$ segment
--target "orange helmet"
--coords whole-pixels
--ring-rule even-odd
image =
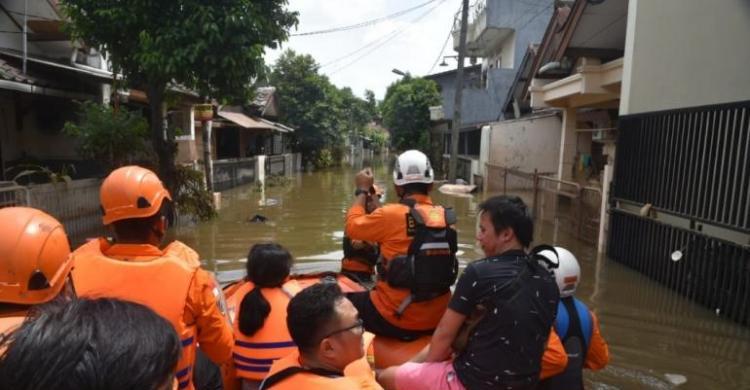
[[[151,217],[160,211],[164,198],[171,200],[171,196],[155,173],[147,169],[137,166],[125,166],[115,170],[103,181],[100,192],[100,199],[103,212],[103,222],[105,226],[114,222],[126,219]]]
[[[44,303],[57,296],[65,284],[73,263],[70,253],[70,246],[63,227],[57,220],[40,210],[23,207],[10,207],[0,209],[0,225],[2,229],[0,236],[0,302],[29,305]]]

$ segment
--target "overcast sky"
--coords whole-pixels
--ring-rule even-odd
[[[394,68],[416,75],[425,75],[436,59],[448,35],[454,16],[461,4],[461,0],[437,0],[432,3],[394,19],[359,29],[318,35],[291,37],[281,50],[268,51],[265,59],[272,65],[284,49],[290,48],[298,52],[312,55],[319,64],[326,64],[334,60],[341,59],[322,68],[320,72],[329,76],[333,83],[340,87],[350,86],[357,96],[363,96],[365,89],[372,89],[381,100],[388,85],[400,77],[390,71]],[[290,0],[288,8],[299,12],[299,26],[295,32],[299,33],[349,25],[381,17],[422,4],[429,0]],[[454,55],[451,38],[443,55]],[[441,72],[449,69],[436,66],[431,73]],[[456,67],[455,60],[447,59],[450,66]],[[368,45],[372,45],[347,57],[347,55]],[[395,36],[391,33],[398,30],[402,32]],[[385,43],[385,37],[393,37]]]

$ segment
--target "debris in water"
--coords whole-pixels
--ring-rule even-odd
[[[262,215],[258,214],[256,214],[248,220],[249,222],[254,223],[264,223],[268,221],[268,218]]]
[[[679,386],[687,382],[687,379],[685,375],[666,373],[668,374],[664,374],[664,376],[667,380],[668,381],[676,386]]]

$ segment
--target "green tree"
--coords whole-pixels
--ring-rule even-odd
[[[146,157],[149,151],[148,144],[148,125],[144,118],[138,113],[123,109],[115,110],[110,106],[87,101],[80,104],[79,119],[75,122],[66,122],[63,132],[80,140],[79,153],[85,158],[94,160],[103,165],[107,171],[132,162],[137,159]]]
[[[367,109],[367,102],[355,96],[349,88],[339,89],[331,83],[327,77],[318,72],[319,64],[309,55],[303,55],[287,49],[278,59],[269,78],[270,84],[276,87],[276,95],[279,100],[280,120],[296,129],[294,135],[294,150],[302,153],[305,160],[313,162],[319,167],[336,163],[340,157],[346,137],[350,134],[361,134],[363,129],[372,118]]]
[[[381,108],[384,124],[392,133],[391,143],[397,150],[418,149],[425,151],[429,151],[429,132],[430,126],[429,107],[439,104],[441,100],[437,85],[434,81],[421,78],[415,78],[407,75],[389,86]]]
[[[374,91],[367,89],[365,92],[366,107],[371,117],[374,119],[379,116],[378,107],[378,103],[375,96]]]
[[[265,47],[275,47],[288,37],[288,29],[297,24],[297,13],[285,10],[286,0],[226,0],[218,1],[184,0],[154,1],[150,0],[61,0],[62,9],[71,22],[68,28],[72,35],[107,54],[115,71],[123,74],[127,83],[135,88],[144,88],[149,98],[151,139],[159,160],[160,175],[167,185],[174,190],[176,176],[174,157],[176,149],[174,129],[164,129],[163,103],[168,86],[175,84],[196,90],[203,96],[209,96],[226,101],[242,101],[249,96],[252,79],[263,65],[262,58]]]

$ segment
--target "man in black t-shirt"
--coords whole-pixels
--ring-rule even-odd
[[[386,389],[410,390],[429,389],[534,389],[539,379],[542,357],[556,312],[559,296],[557,285],[550,272],[528,256],[524,250],[532,242],[533,222],[523,201],[517,197],[498,196],[489,199],[480,205],[481,214],[480,227],[477,238],[487,258],[471,263],[460,277],[451,301],[434,334],[429,348],[409,363],[382,371],[378,379]],[[451,348],[459,340],[465,340],[462,351],[455,351]],[[454,352],[454,360],[449,360]]]

